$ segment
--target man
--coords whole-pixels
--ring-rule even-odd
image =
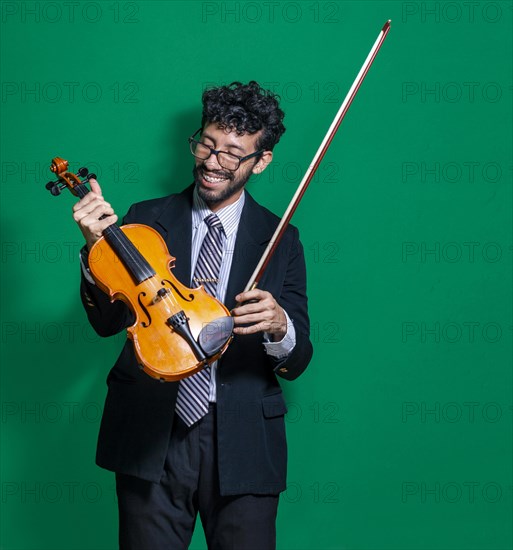
[[[242,292],[280,219],[253,200],[244,188],[251,175],[262,173],[273,159],[273,149],[285,130],[276,96],[253,81],[246,85],[237,82],[203,92],[202,127],[189,139],[195,160],[194,183],[182,193],[133,205],[122,223],[144,223],[161,232],[176,260],[175,277],[192,288],[204,283],[205,289],[226,304],[234,318],[234,340],[218,363],[183,381],[161,383],[139,370],[131,342],[127,341],[107,379],[108,389],[98,443],[97,464],[115,472],[120,518],[120,547],[126,549],[187,549],[199,511],[209,549],[265,550],[275,548],[275,524],[279,494],[286,486],[285,404],[276,375],[292,381],[304,371],[312,356],[307,309],[305,262],[296,227],[289,226],[257,289]],[[82,253],[83,269],[81,296],[90,322],[101,336],[116,334],[134,322],[134,316],[123,302],[112,302],[93,282],[87,269],[87,253],[106,227],[118,220],[111,207],[103,198],[97,181],[91,181],[92,192],[74,206],[74,217],[87,241]]]

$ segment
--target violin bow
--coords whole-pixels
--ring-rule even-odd
[[[339,109],[293,197],[290,202],[282,218],[244,290],[248,291],[256,288],[276,249],[285,231],[290,220],[303,196],[339,127],[375,58],[390,29],[391,20],[388,20],[384,25]]]

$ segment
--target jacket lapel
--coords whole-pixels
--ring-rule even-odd
[[[244,290],[273,233],[274,228],[268,225],[266,218],[263,216],[261,208],[246,191],[246,199],[239,224],[234,250],[232,262],[225,300],[226,307],[230,310],[236,305],[235,296]]]

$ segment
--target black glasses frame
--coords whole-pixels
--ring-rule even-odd
[[[194,139],[197,134],[203,130],[200,128],[192,135],[188,139],[190,146],[191,153],[197,158],[203,158],[196,155],[193,150],[193,144],[200,145],[207,147],[210,151],[210,155],[203,160],[207,160],[213,153],[217,158],[218,162],[220,166],[227,170],[234,172],[240,167],[241,163],[252,158],[262,154],[264,151],[263,149],[242,157],[233,154],[226,151],[217,150],[198,140]],[[221,153],[227,155],[234,158],[238,160],[238,164],[236,168],[228,168],[222,165],[219,161],[219,154]]]

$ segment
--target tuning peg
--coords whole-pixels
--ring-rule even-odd
[[[80,178],[84,178],[88,176],[88,169],[84,167],[80,167],[77,174]]]
[[[55,196],[57,196],[61,194],[62,190],[59,186],[60,185],[56,184],[50,189],[51,194]]]
[[[93,173],[89,174],[88,173],[87,180],[93,179],[97,179],[97,175]]]
[[[59,182],[54,182],[50,181],[45,185],[47,186],[45,186],[47,190],[52,190],[50,189],[58,183]]]

